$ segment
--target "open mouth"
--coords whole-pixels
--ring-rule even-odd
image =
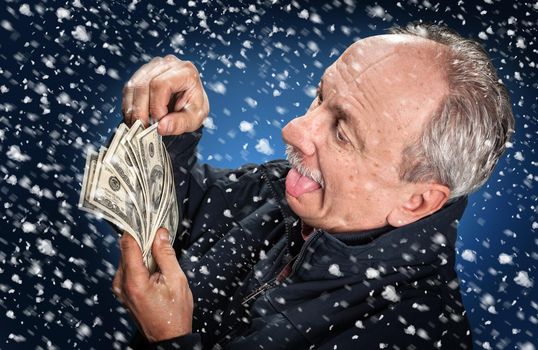
[[[302,165],[302,158],[292,145],[287,145],[286,152],[287,158],[292,167],[289,172],[286,178],[286,191],[292,196],[297,198],[303,194],[306,193],[315,191],[324,187],[324,182],[320,171],[313,171]]]
[[[292,196],[296,198],[306,193],[312,192],[322,188],[322,183],[319,182],[311,178],[310,176],[302,174],[298,169],[293,167],[290,170],[286,178],[286,191]]]

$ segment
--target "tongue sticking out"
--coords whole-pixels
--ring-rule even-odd
[[[296,170],[293,167],[289,172],[286,178],[286,191],[291,195],[296,198],[300,196],[305,193],[314,191],[320,188],[320,185],[316,182],[307,177],[302,175]]]

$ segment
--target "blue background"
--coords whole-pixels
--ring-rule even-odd
[[[212,123],[199,147],[200,158],[216,166],[235,167],[246,162],[260,162],[285,155],[280,130],[289,120],[305,111],[323,71],[354,41],[367,36],[384,33],[389,26],[418,19],[447,24],[465,36],[481,39],[511,94],[516,121],[516,132],[511,146],[482,190],[472,195],[459,232],[457,270],[477,349],[535,349],[538,344],[538,302],[533,287],[514,280],[522,271],[527,273],[531,284],[536,283],[537,246],[536,187],[536,43],[537,5],[523,2],[468,2],[404,1],[380,5],[374,2],[335,1],[324,4],[315,1],[219,2],[95,2],[84,0],[68,2],[52,1],[33,2],[7,1],[1,3],[0,24],[0,349],[61,348],[122,348],[135,329],[128,314],[113,297],[110,287],[119,253],[116,234],[106,223],[76,209],[82,179],[86,149],[104,145],[120,121],[121,91],[123,84],[143,64],[155,56],[173,54],[198,66],[210,100]],[[261,138],[267,139],[275,154],[261,154],[255,147]],[[253,132],[242,132],[239,127],[242,120],[254,124]],[[511,263],[500,263],[499,254],[511,257]]]

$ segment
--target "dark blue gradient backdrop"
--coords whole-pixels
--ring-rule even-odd
[[[135,327],[129,316],[112,295],[110,287],[118,257],[117,235],[106,223],[76,209],[87,149],[105,144],[120,121],[121,93],[122,86],[141,65],[155,56],[172,54],[195,63],[200,71],[211,103],[211,118],[199,150],[201,160],[222,167],[235,167],[246,162],[261,162],[285,155],[280,133],[283,125],[307,109],[322,72],[354,41],[367,36],[384,33],[388,27],[414,20],[446,23],[464,35],[481,39],[510,92],[516,117],[516,130],[513,142],[483,190],[473,194],[459,230],[457,270],[462,282],[461,287],[477,349],[535,349],[538,344],[538,302],[534,288],[537,261],[536,176],[536,44],[537,4],[528,2],[495,1],[471,2],[402,1],[394,3],[335,1],[325,3],[312,1],[219,2],[170,0],[166,1],[98,2],[85,0],[65,1],[3,1],[0,18],[0,349],[104,349],[124,347]]]

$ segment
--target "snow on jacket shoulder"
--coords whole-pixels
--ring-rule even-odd
[[[284,180],[290,165],[285,161],[275,161],[260,165],[250,165],[234,170],[218,169],[196,163],[195,149],[201,133],[194,133],[165,139],[173,162],[176,186],[182,221],[175,244],[181,266],[187,275],[194,300],[193,333],[149,345],[139,332],[132,340],[130,346],[135,349],[348,349],[356,348],[375,349],[472,349],[471,337],[454,267],[454,249],[457,223],[466,205],[466,198],[462,198],[418,222],[399,228],[391,228],[367,241],[363,241],[364,232],[331,235],[318,229],[304,243],[300,233],[300,222],[287,205],[284,194]]]

